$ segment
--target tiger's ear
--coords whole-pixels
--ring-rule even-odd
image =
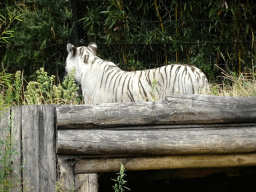
[[[69,53],[73,53],[73,56],[75,56],[76,52],[76,47],[73,45],[69,43],[67,45],[67,52]]]
[[[67,52],[70,53],[72,52],[73,45],[69,43],[67,45]]]
[[[89,49],[90,47],[93,52],[95,56],[96,55],[97,49],[97,44],[94,42],[92,42],[88,45]]]

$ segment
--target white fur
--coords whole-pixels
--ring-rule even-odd
[[[92,44],[91,45],[91,46],[97,49],[97,45],[94,43]]]
[[[113,63],[111,62],[105,61],[96,56],[95,52],[88,47],[93,45],[92,43],[87,47],[79,47],[75,48],[72,44],[67,44],[68,56],[66,62],[66,71],[69,73],[74,67],[76,70],[75,79],[81,86],[85,104],[86,103],[94,103],[92,104],[107,102],[130,102],[132,101],[139,102],[147,100],[151,101],[157,99],[163,99],[168,95],[172,93],[198,94],[201,88],[206,93],[208,89],[208,81],[204,73],[197,68],[189,65],[175,64],[149,70],[128,72],[122,70]],[[157,91],[156,90],[152,96],[152,87],[154,79],[155,79],[157,83],[156,85]],[[74,49],[76,53],[74,56]],[[84,50],[82,55],[80,53]]]

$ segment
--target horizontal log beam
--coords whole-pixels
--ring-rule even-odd
[[[211,127],[210,125],[206,128],[166,129],[132,130],[119,130],[115,129],[95,130],[57,130],[57,153],[67,155],[71,154],[74,155],[114,155],[112,156],[122,155],[126,156],[133,155],[160,155],[183,154],[223,153],[231,153],[252,152],[256,152],[256,125],[239,128],[235,127]]]
[[[81,129],[98,128],[111,127],[134,126],[177,124],[198,124],[221,123],[249,123],[256,122],[256,97],[226,97],[202,95],[194,95],[175,94],[168,96],[164,101],[133,103],[104,103],[96,105],[62,106],[56,106],[57,118],[57,125],[58,129],[75,128]]]
[[[122,163],[127,171],[150,170],[174,169],[181,168],[195,168],[218,167],[255,166],[256,164],[256,153],[248,153],[250,154],[244,153],[246,154],[233,154],[195,155],[175,156],[153,157],[128,158],[122,158],[94,159],[90,159],[78,160],[74,167],[75,174],[88,173],[118,172]]]

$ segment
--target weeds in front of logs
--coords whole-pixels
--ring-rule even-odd
[[[117,178],[118,179],[112,179],[115,183],[113,187],[114,191],[117,192],[122,192],[126,190],[124,189],[130,190],[129,188],[125,186],[127,182],[127,181],[124,180],[124,177],[127,175],[124,173],[125,169],[122,163],[121,165],[120,172],[116,174],[118,175]]]

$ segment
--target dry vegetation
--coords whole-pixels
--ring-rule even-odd
[[[219,68],[222,72],[222,73],[224,80],[222,84],[212,84],[211,87],[210,93],[211,95],[222,96],[232,96],[251,97],[256,96],[256,74],[253,69],[238,75],[235,73],[229,72],[229,73],[220,68]]]

